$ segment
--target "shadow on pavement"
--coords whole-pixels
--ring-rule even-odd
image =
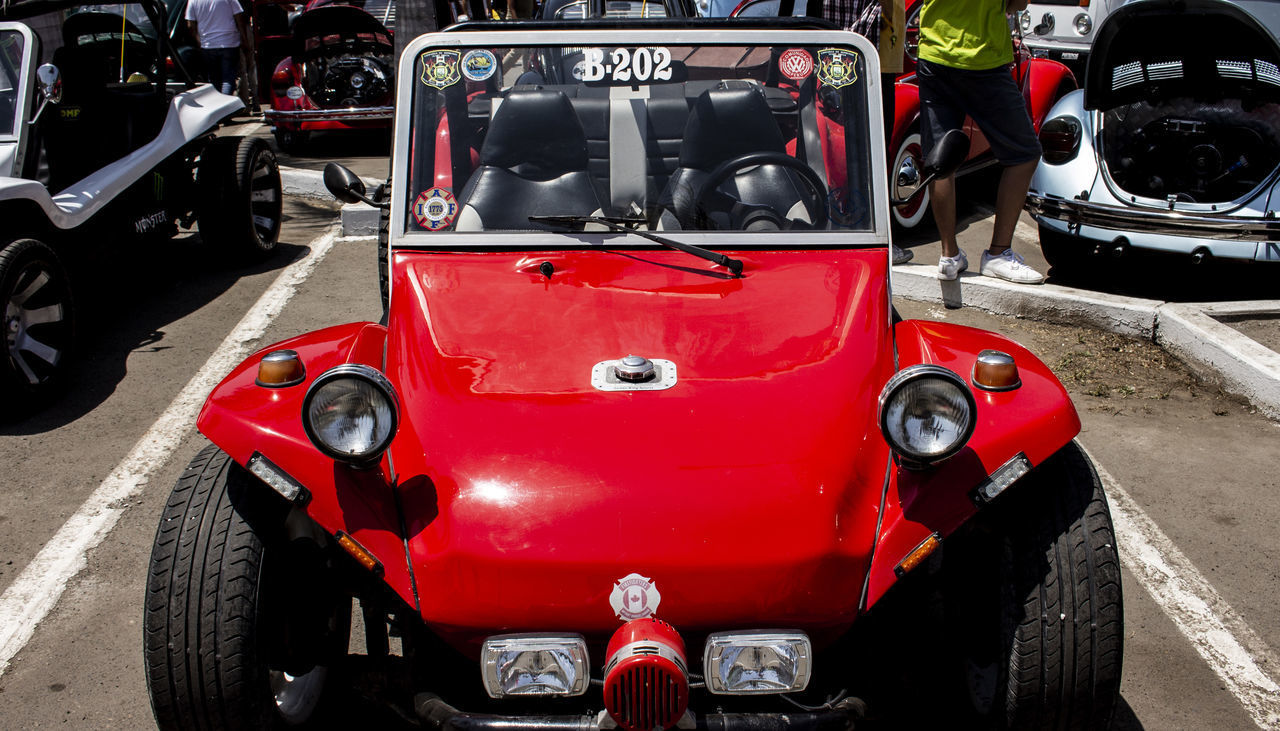
[[[287,201],[280,244],[266,260],[244,264],[232,262],[222,251],[203,242],[199,234],[184,234],[173,240],[137,245],[111,245],[81,249],[77,256],[63,256],[71,271],[75,300],[77,342],[59,391],[16,412],[0,413],[0,435],[30,435],[52,431],[87,414],[111,396],[128,372],[127,361],[134,352],[155,352],[183,346],[171,344],[166,328],[213,302],[231,289],[243,277],[280,270],[310,253],[306,245],[333,221],[333,208]],[[208,333],[205,344],[215,349],[227,332]]]

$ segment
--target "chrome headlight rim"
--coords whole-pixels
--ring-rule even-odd
[[[302,423],[307,437],[316,448],[328,457],[358,466],[366,465],[377,460],[385,453],[398,431],[400,416],[399,400],[392,383],[382,372],[366,364],[349,363],[336,366],[319,375],[309,386],[302,403]],[[346,378],[366,381],[386,398],[391,414],[391,426],[385,438],[375,443],[374,447],[359,454],[352,454],[333,449],[320,438],[313,426],[310,416],[312,402],[321,388],[334,381]]]
[[[930,364],[917,364],[900,370],[891,377],[882,390],[878,404],[878,422],[883,436],[893,452],[905,466],[912,468],[923,468],[936,465],[954,456],[968,443],[976,427],[976,403],[972,390],[963,377],[951,370],[941,366]],[[968,411],[968,417],[960,437],[947,449],[936,454],[917,454],[897,443],[892,437],[887,423],[888,413],[886,408],[901,389],[913,382],[926,379],[939,379],[955,386],[964,397]]]
[[[1081,12],[1073,20],[1073,28],[1078,35],[1084,36],[1090,33],[1093,25],[1091,16],[1087,13]]]

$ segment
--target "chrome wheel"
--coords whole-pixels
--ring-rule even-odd
[[[0,278],[4,308],[3,322],[8,378],[18,386],[30,389],[39,387],[51,380],[63,364],[72,342],[71,301],[69,282],[52,250],[41,242],[29,238],[8,243],[0,254]]]
[[[902,198],[914,191],[922,178],[923,156],[920,132],[912,131],[899,144],[890,172],[893,177],[893,198]],[[926,189],[907,204],[890,208],[895,223],[904,229],[913,229],[921,223],[929,211],[930,194]]]
[[[321,700],[327,677],[327,667],[319,666],[297,676],[278,670],[269,670],[269,680],[275,700],[278,715],[287,725],[299,725],[309,720]]]

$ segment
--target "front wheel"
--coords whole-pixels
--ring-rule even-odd
[[[916,184],[923,179],[924,155],[922,151],[921,136],[918,130],[914,128],[906,134],[897,147],[889,173],[891,177],[891,187],[894,198],[902,198]],[[930,210],[930,192],[926,189],[905,205],[891,207],[892,220],[899,228],[905,231],[915,230],[924,224]]]
[[[1107,501],[1094,467],[1074,441],[1033,471],[988,509],[992,512],[946,555],[946,603],[950,635],[956,644],[961,693],[976,725],[1000,729],[1024,728],[1107,729],[1118,701],[1122,662],[1123,620],[1120,567]]]
[[[163,512],[151,556],[144,617],[145,671],[154,713],[160,729],[198,728],[251,729],[303,725],[323,717],[315,712],[330,694],[334,664],[345,655],[350,627],[350,598],[335,589],[323,550],[309,539],[286,541],[281,528],[288,507],[264,485],[212,445],[199,452],[177,483]]]
[[[282,185],[276,157],[264,140],[250,137],[220,137],[211,140],[202,152],[198,169],[201,203],[198,213],[200,234],[206,242],[243,256],[261,258],[275,250],[282,221]]]
[[[72,293],[69,277],[51,247],[35,239],[18,239],[4,245],[0,250],[0,303],[3,307],[5,350],[3,361],[0,365],[0,391],[21,399],[36,398],[51,390],[65,369],[74,338]]]

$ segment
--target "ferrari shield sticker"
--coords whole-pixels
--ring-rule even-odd
[[[431,231],[437,231],[445,228],[452,224],[457,214],[458,206],[454,197],[448,190],[436,187],[419,194],[412,207],[412,213],[419,226]]]
[[[468,51],[463,57],[461,67],[461,73],[468,80],[478,82],[486,81],[493,76],[497,69],[498,63],[494,54],[486,49]]]
[[[424,53],[421,58],[423,67],[421,77],[422,83],[439,89],[443,89],[456,83],[460,80],[459,67],[459,52],[451,50],[438,50]]]
[[[780,55],[778,65],[782,75],[792,80],[801,81],[809,77],[815,68],[812,58],[808,52],[802,49],[790,49],[785,51]]]
[[[817,75],[820,81],[824,84],[835,88],[839,88],[853,84],[857,81],[856,65],[858,60],[857,52],[844,49],[824,49],[818,52]]]
[[[662,598],[653,581],[634,572],[616,581],[610,596],[610,603],[618,619],[628,621],[654,615]]]

